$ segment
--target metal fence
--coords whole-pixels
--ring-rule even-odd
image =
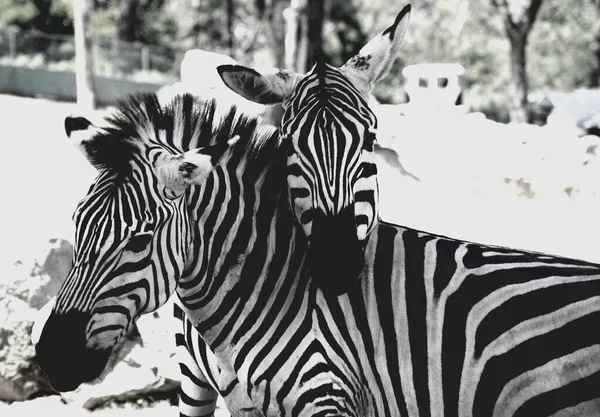
[[[170,81],[179,78],[179,66],[184,52],[163,47],[124,42],[114,39],[94,39],[93,44],[93,62],[95,75],[109,77],[131,79],[139,79],[145,81]],[[74,70],[75,64],[75,48],[73,36],[53,35],[33,31],[25,32],[9,29],[0,29],[0,63],[21,66],[29,68],[40,68],[62,70]]]

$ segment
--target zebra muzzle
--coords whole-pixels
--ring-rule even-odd
[[[50,383],[54,389],[60,392],[74,391],[81,383],[92,381],[101,375],[107,363],[111,350],[94,350],[86,347],[85,330],[89,315],[77,312],[72,312],[65,314],[51,314],[46,322],[36,345],[36,359],[41,369],[47,376]]]
[[[336,215],[328,216],[319,211],[315,211],[312,223],[311,234],[307,255],[307,266],[312,278],[324,294],[341,295],[349,291],[356,285],[364,266],[364,248],[357,236],[357,230],[355,217],[354,206],[349,205]]]

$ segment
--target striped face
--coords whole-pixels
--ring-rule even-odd
[[[180,198],[173,200],[165,198],[152,166],[146,162],[136,158],[131,161],[132,168],[131,175],[126,178],[118,178],[118,174],[105,169],[100,173],[88,194],[79,204],[73,215],[75,226],[74,265],[58,295],[54,310],[58,314],[78,311],[91,313],[90,327],[95,322],[105,322],[108,328],[99,328],[90,333],[88,341],[91,345],[103,348],[111,346],[139,315],[153,311],[165,302],[174,291],[176,285],[175,278],[183,269],[184,249],[183,242],[179,243],[176,234],[186,229],[187,215]],[[165,244],[169,247],[169,257],[164,257],[159,248]],[[99,335],[97,341],[92,333]]]
[[[101,376],[107,367],[112,350],[122,335],[128,331],[140,315],[153,311],[165,303],[174,292],[185,265],[186,256],[192,240],[188,209],[182,194],[190,183],[201,184],[230,144],[218,145],[174,155],[161,146],[126,136],[120,131],[102,131],[83,118],[67,118],[65,125],[68,134],[85,155],[99,170],[99,174],[87,195],[78,205],[73,216],[76,230],[73,267],[59,291],[52,312],[45,324],[36,347],[38,361],[54,388],[60,391],[74,390],[83,382],[91,381]]]
[[[295,93],[291,97],[282,121],[281,134],[288,146],[288,173],[287,178],[291,206],[307,237],[312,237],[313,221],[319,223],[323,218],[330,219],[351,211],[353,219],[351,226],[360,242],[364,242],[376,223],[378,207],[377,169],[374,160],[373,146],[376,139],[377,119],[360,93],[339,69],[326,65],[322,79],[316,68],[298,83]]]
[[[181,201],[164,199],[150,165],[139,162],[133,164],[132,175],[122,179],[107,169],[101,172],[87,195],[79,204],[73,216],[76,230],[73,267],[58,293],[52,313],[45,325],[37,349],[39,362],[54,388],[60,391],[74,390],[80,383],[93,380],[101,375],[107,364],[113,347],[139,316],[163,305],[176,288],[176,278],[184,266],[185,247],[174,238],[185,229],[186,211],[180,207]],[[168,255],[160,249],[168,246]],[[86,364],[72,364],[78,361]]]
[[[298,83],[294,93],[290,98],[281,125],[281,134],[288,148],[287,177],[290,207],[306,236],[309,245],[308,264],[314,275],[327,274],[355,274],[362,269],[363,253],[368,236],[378,221],[378,195],[377,172],[373,149],[376,133],[377,120],[361,94],[339,69],[323,64],[324,68],[315,68]],[[348,270],[339,266],[343,263],[348,266]]]
[[[321,59],[309,74],[299,74],[283,70],[258,71],[237,65],[225,65],[217,68],[226,85],[246,98],[264,104],[282,103],[286,109],[280,127],[281,138],[288,148],[287,177],[290,206],[294,216],[306,235],[308,247],[306,262],[312,277],[325,293],[343,294],[356,282],[364,266],[364,249],[370,232],[376,227],[378,215],[378,192],[373,147],[376,136],[377,119],[367,104],[372,86],[387,75],[397,54],[409,20],[410,6],[406,6],[398,15],[394,24],[373,39],[341,68],[333,68]]]

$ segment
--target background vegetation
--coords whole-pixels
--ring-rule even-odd
[[[88,29],[94,42],[112,45],[111,53],[97,54],[95,67],[113,65],[116,72],[127,74],[139,66],[139,44],[151,45],[154,69],[172,78],[178,77],[178,63],[186,49],[199,48],[227,54],[244,63],[259,65],[278,65],[303,70],[311,63],[310,42],[302,44],[302,34],[317,33],[311,25],[322,26],[323,47],[331,63],[342,64],[371,36],[387,26],[405,1],[375,0],[86,0],[90,15]],[[412,0],[414,13],[402,52],[389,77],[373,92],[383,103],[398,103],[404,101],[400,71],[405,65],[426,62],[458,62],[467,69],[466,102],[495,120],[507,121],[511,112],[511,88],[518,80],[511,68],[511,53],[514,40],[525,44],[527,74],[525,91],[548,90],[570,91],[579,87],[598,87],[600,75],[600,0],[582,0],[568,2],[559,0]],[[73,35],[73,0],[0,0],[0,29],[14,28],[26,34]],[[285,32],[293,13],[308,15],[307,24],[294,27],[298,38],[292,53]],[[313,15],[323,13],[322,22],[311,19]]]

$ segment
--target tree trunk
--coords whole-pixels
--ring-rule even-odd
[[[510,104],[509,109],[511,121],[521,123],[528,122],[528,82],[526,68],[526,55],[527,35],[519,31],[515,31],[509,34],[510,48],[510,57],[511,83],[509,91],[510,99]]]
[[[596,34],[596,47],[594,52],[595,62],[595,67],[592,71],[590,78],[590,88],[600,88],[600,34]]]
[[[600,31],[598,31],[595,36],[596,46],[594,52],[595,68],[591,71],[590,76],[590,84],[589,82],[591,88],[600,88]],[[597,18],[600,18],[600,0],[592,0],[592,4],[596,7],[596,14]]]
[[[35,16],[32,20],[33,28],[42,32],[50,33],[48,25],[50,21],[52,4],[52,0],[34,0],[33,3],[35,7],[37,12]]]
[[[284,12],[285,26],[285,68],[300,72],[306,72],[306,67],[308,44],[308,35],[307,0],[292,0],[290,6],[286,8]]]
[[[203,12],[202,5],[200,0],[191,0],[191,12],[193,21],[191,29],[191,35],[193,42],[191,48],[202,49],[201,34],[201,20]]]
[[[281,68],[285,67],[285,22],[284,15],[287,4],[287,0],[272,0],[270,12],[268,16],[267,29],[269,44],[273,60],[273,66]]]
[[[284,64],[285,68],[292,70],[296,70],[296,58],[298,46],[299,16],[298,18],[299,13],[297,9],[291,5],[283,11],[283,15],[285,22],[284,26],[285,30],[284,53],[285,53]]]
[[[505,32],[510,42],[511,74],[510,87],[509,91],[510,97],[510,106],[509,106],[511,121],[516,122],[528,122],[528,103],[527,99],[528,89],[528,84],[526,68],[526,48],[529,34],[533,26],[542,3],[542,0],[491,0],[492,5],[502,14]]]
[[[323,23],[325,10],[324,9],[324,0],[308,0],[308,48],[306,67],[307,70],[311,68],[316,62],[316,53],[323,53]]]
[[[139,0],[121,0],[118,11],[117,28],[117,37],[118,41],[116,47],[117,52],[116,56],[117,62],[117,66],[122,73],[131,73],[135,65],[132,65],[130,58],[131,55],[127,49],[131,45],[128,45],[136,40],[135,28],[137,17],[137,12],[139,4]]]
[[[225,6],[225,38],[228,50],[231,57],[235,59],[234,40],[234,33],[233,31],[235,8],[234,0],[225,0],[224,4]]]
[[[255,6],[259,20],[262,20],[264,17],[266,9],[266,4],[265,0],[255,0]]]
[[[284,17],[284,11],[288,4],[287,0],[272,0],[270,6],[265,23],[267,27],[266,31],[272,58],[273,61],[271,65],[278,68],[287,68],[285,60],[286,55],[285,44],[286,29]],[[281,105],[267,106],[264,116],[265,122],[278,127],[283,115],[283,109]],[[257,1],[257,6],[259,13],[263,3]]]
[[[91,34],[89,32],[90,23],[89,6],[89,0],[74,0],[74,9],[73,14],[75,46],[76,76],[77,104],[85,108],[92,109],[95,107],[95,97],[93,73],[92,42]]]
[[[36,9],[35,17],[31,21],[33,28],[29,27],[28,30],[34,29],[43,33],[51,33],[51,28],[48,27],[48,23],[50,22],[52,2],[51,0],[34,0],[33,3]],[[48,55],[48,47],[50,43],[48,38],[41,36],[35,36],[33,38],[36,45],[36,50],[42,53],[44,64],[47,64],[50,59]]]
[[[139,0],[121,0],[118,11],[117,34],[119,40],[126,42],[135,42],[135,28],[137,15],[137,11],[139,4]]]

